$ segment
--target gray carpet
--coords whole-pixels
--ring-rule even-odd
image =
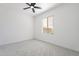
[[[28,40],[20,42],[17,43],[9,44],[1,46],[0,47],[0,56],[75,56],[79,55],[79,53],[78,53],[74,51],[63,48],[57,46],[52,44],[47,43],[42,41],[36,40]]]

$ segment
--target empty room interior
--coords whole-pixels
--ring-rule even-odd
[[[79,3],[0,3],[0,56],[79,56],[79,33],[78,35],[79,31]]]

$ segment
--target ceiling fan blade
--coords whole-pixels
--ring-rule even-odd
[[[41,7],[35,6],[34,7],[34,8],[41,9]]]
[[[32,10],[34,14],[35,12],[34,8],[33,7]]]
[[[25,9],[29,9],[31,7],[26,7],[28,8],[23,8],[25,11]]]
[[[31,6],[33,6],[37,3],[31,3]]]
[[[25,3],[30,6],[32,6],[28,3]]]

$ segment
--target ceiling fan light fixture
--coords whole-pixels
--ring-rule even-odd
[[[35,7],[31,6],[31,9]]]

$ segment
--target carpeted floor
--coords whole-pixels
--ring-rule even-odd
[[[27,40],[25,41],[19,42],[17,43],[9,44],[1,46],[0,47],[0,56],[75,56],[79,55],[79,53],[74,51],[63,48],[57,46],[52,44],[47,43],[42,41],[36,40]]]

